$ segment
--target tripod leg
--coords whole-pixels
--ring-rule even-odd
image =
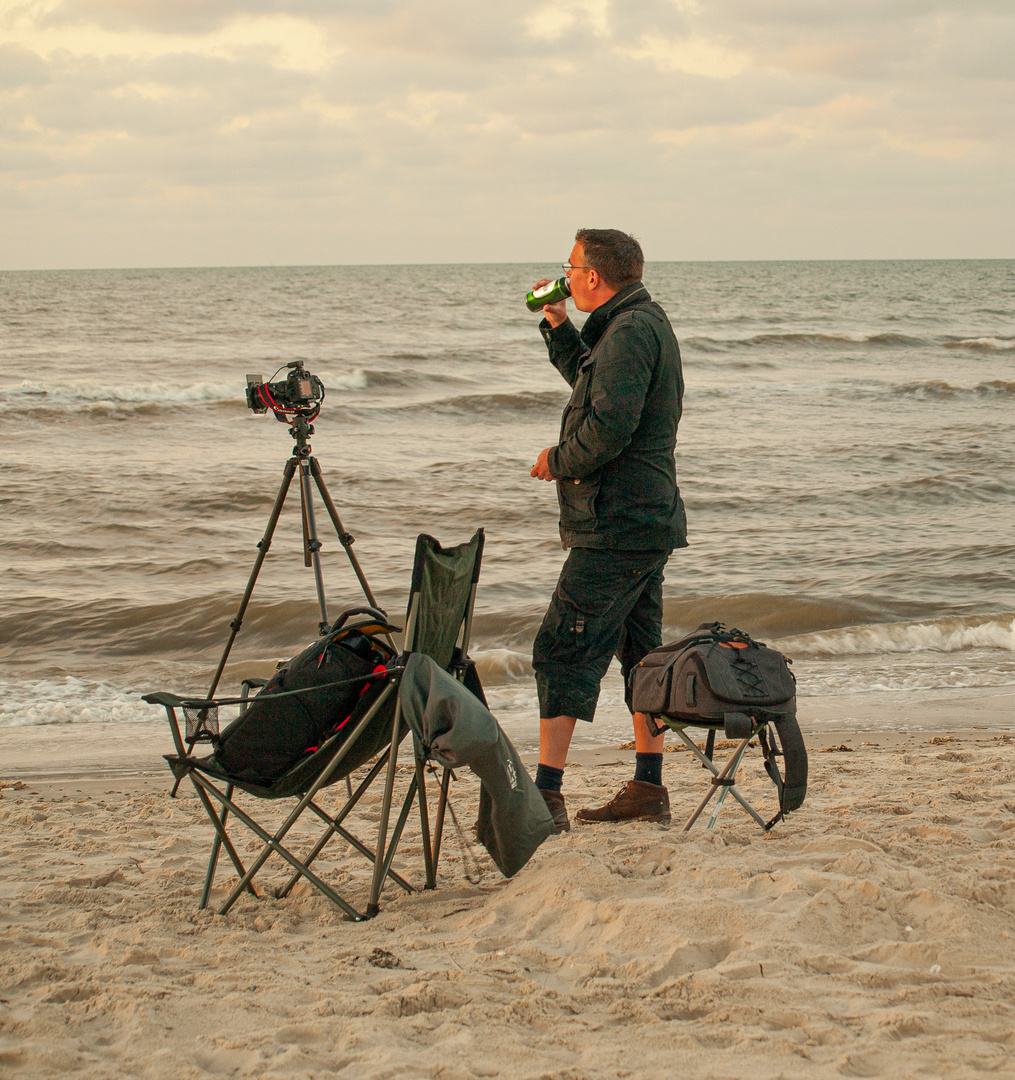
[[[310,466],[313,476],[326,508],[334,526],[340,542],[345,550],[368,603],[373,607],[378,607],[377,603],[356,555],[352,549],[354,537],[346,531],[340,517],[336,506],[330,495],[324,482],[319,462],[316,458],[310,457]]]
[[[272,538],[294,474],[297,466],[296,458],[292,457],[285,464],[283,477],[264,535],[257,545],[258,553],[236,616],[230,624],[231,632],[207,694],[207,698],[213,698],[234,642],[240,627],[260,570],[271,544]]]
[[[313,492],[310,480],[310,467],[304,459],[300,464],[300,484],[303,530],[305,566],[313,566],[315,581],[321,616],[319,631],[321,635],[326,635],[330,630],[320,557],[321,543],[317,535],[313,501]]]

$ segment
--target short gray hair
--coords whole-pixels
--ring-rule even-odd
[[[576,233],[575,240],[582,245],[586,264],[597,272],[610,288],[619,288],[641,280],[644,266],[644,256],[640,244],[633,236],[614,229],[583,229]]]

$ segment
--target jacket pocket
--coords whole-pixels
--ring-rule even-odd
[[[579,532],[587,532],[594,531],[597,525],[597,519],[595,503],[600,489],[600,480],[598,474],[580,480],[572,479],[565,479],[558,482],[558,497],[560,509],[560,524],[563,529]]]

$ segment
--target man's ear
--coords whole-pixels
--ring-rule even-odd
[[[590,268],[588,271],[588,289],[593,292],[603,280],[595,269]]]

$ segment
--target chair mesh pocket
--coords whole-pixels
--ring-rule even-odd
[[[186,741],[192,744],[196,742],[216,742],[219,734],[219,715],[217,706],[205,707],[197,707],[184,705],[184,712],[186,731]]]

